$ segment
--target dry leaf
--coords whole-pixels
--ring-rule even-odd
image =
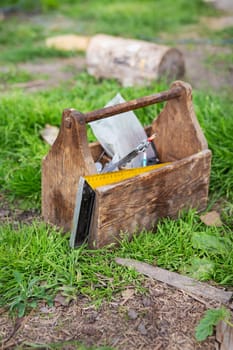
[[[68,306],[70,302],[70,298],[64,296],[60,293],[58,293],[55,298],[54,301],[55,305],[58,306]]]
[[[124,300],[121,302],[121,305],[124,305],[127,301],[133,297],[134,293],[134,289],[127,289],[123,291],[121,292],[123,293],[121,293]]]
[[[59,130],[59,128],[55,126],[52,126],[48,124],[47,123],[45,127],[40,133],[41,137],[50,145],[54,145],[53,144],[57,137]]]
[[[206,225],[209,226],[222,226],[222,222],[219,213],[215,211],[212,211],[200,216],[201,221]]]

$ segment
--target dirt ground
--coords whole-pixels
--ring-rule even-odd
[[[82,342],[88,346],[111,346],[120,350],[142,349],[155,350],[193,350],[197,349],[210,350],[216,349],[215,336],[209,337],[205,342],[199,343],[194,339],[194,329],[206,309],[217,306],[209,301],[195,298],[185,293],[158,282],[145,278],[144,283],[146,294],[139,294],[130,286],[121,294],[116,295],[112,302],[104,302],[99,309],[95,308],[87,298],[79,297],[68,305],[64,305],[62,298],[58,298],[53,307],[42,304],[28,315],[20,319],[11,319],[5,309],[0,310],[0,349],[24,349],[35,348],[36,344],[41,344],[40,349],[77,349],[78,342]],[[186,43],[179,43],[178,47],[184,54],[186,66],[186,73],[184,80],[188,81],[195,88],[208,88],[216,91],[233,86],[233,67],[222,65],[217,71],[205,63],[208,57],[217,53],[231,53],[229,46],[215,46],[208,43],[198,43],[194,44]],[[58,85],[65,80],[73,80],[75,75],[85,69],[85,58],[80,56],[72,58],[41,61],[33,63],[20,64],[19,67],[31,73],[44,76],[47,78],[38,80],[15,85],[31,92],[46,89]],[[0,224],[8,220],[15,222],[23,222],[30,223],[32,219],[39,216],[39,212],[27,212],[17,209],[11,209],[6,201],[0,195]]]
[[[85,298],[79,298],[67,306],[62,306],[58,300],[52,308],[42,304],[39,308],[22,319],[13,320],[8,317],[6,312],[0,316],[0,332],[2,338],[6,340],[1,349],[17,349],[17,345],[24,345],[19,349],[28,349],[27,344],[41,344],[40,349],[46,349],[46,344],[53,344],[55,349],[77,349],[77,343],[82,342],[88,346],[111,346],[117,349],[128,350],[142,349],[155,350],[192,350],[196,349],[215,350],[215,336],[210,337],[205,342],[199,343],[194,340],[194,329],[203,313],[209,305],[206,301],[197,301],[187,294],[150,279],[145,279],[144,286],[148,292],[144,295],[137,294],[135,290],[129,286],[127,290],[120,295],[118,294],[110,303],[104,302],[98,310]]]

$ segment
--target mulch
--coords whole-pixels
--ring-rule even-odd
[[[88,346],[111,346],[116,349],[129,350],[141,349],[146,350],[192,350],[196,349],[215,350],[215,336],[209,337],[206,341],[199,343],[194,338],[195,328],[206,308],[210,306],[207,302],[195,300],[187,294],[150,279],[145,279],[144,286],[146,293],[140,294],[132,287],[128,288],[109,302],[104,301],[98,309],[85,297],[79,297],[66,306],[62,305],[57,301],[52,308],[42,304],[28,315],[20,319],[12,319],[4,309],[0,319],[0,336],[2,340],[2,349],[16,349],[17,345],[21,344],[20,349],[28,349],[27,344],[52,344],[58,349],[77,349],[77,342],[81,342]],[[46,349],[45,345],[41,345],[41,349]],[[5,343],[3,339],[9,339]]]

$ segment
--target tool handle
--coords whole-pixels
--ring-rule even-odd
[[[181,95],[182,91],[182,87],[177,86],[170,89],[171,90],[161,92],[153,95],[143,97],[129,101],[112,106],[107,107],[97,110],[92,111],[85,114],[83,114],[83,118],[86,123],[102,119],[118,114],[133,110],[140,108],[157,103],[162,102],[182,96]]]

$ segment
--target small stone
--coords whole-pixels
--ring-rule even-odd
[[[142,302],[145,308],[146,307],[147,307],[151,305],[151,299],[148,297],[144,297],[142,300]]]
[[[164,295],[164,291],[156,291],[156,289],[153,293],[153,296],[157,298]]]
[[[134,320],[136,320],[138,316],[138,314],[135,310],[131,309],[128,310],[128,315],[129,319]]]
[[[89,323],[93,323],[97,320],[98,314],[98,312],[94,311],[94,312],[88,315],[87,319]]]
[[[8,217],[10,214],[10,210],[6,210],[2,209],[4,210],[0,210],[0,217]]]
[[[58,306],[68,306],[70,302],[70,299],[64,296],[60,293],[59,293],[55,296],[54,301],[55,305]]]
[[[82,329],[82,333],[89,336],[93,336],[99,333],[100,331],[96,328],[93,326],[88,325],[86,326]]]
[[[55,312],[55,307],[50,307],[44,306],[40,308],[41,313],[47,314]]]
[[[143,335],[147,335],[147,331],[143,322],[141,322],[138,327],[138,331]]]

